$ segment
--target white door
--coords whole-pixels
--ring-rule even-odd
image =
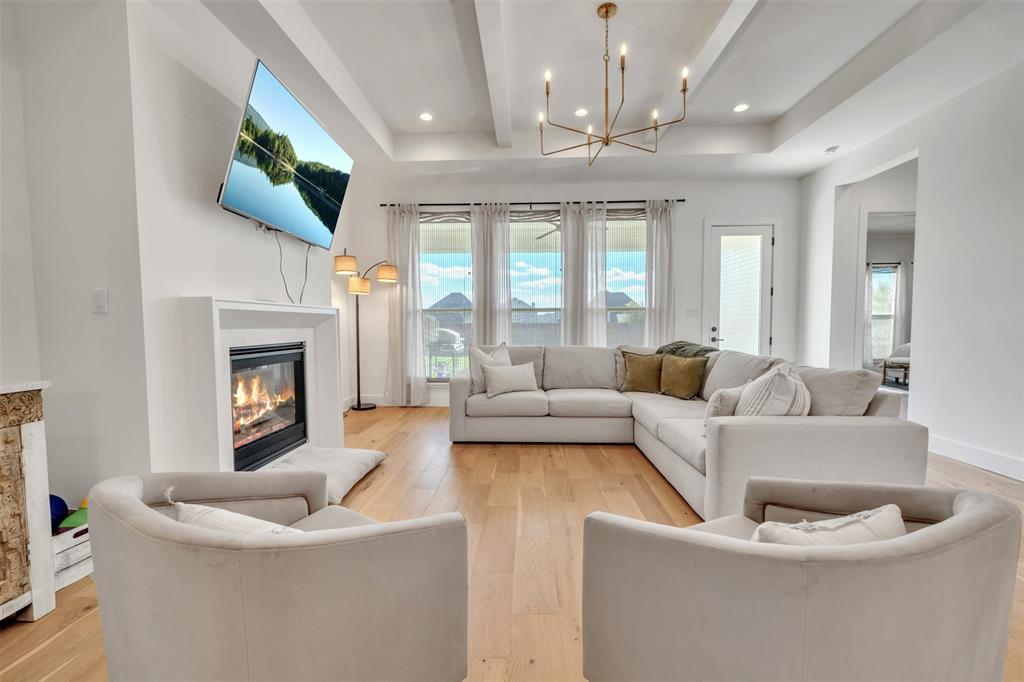
[[[703,342],[723,350],[733,350],[753,354],[771,354],[772,261],[773,225],[730,225],[708,224],[705,230],[705,244]]]

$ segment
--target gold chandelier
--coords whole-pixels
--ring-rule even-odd
[[[592,165],[604,148],[614,143],[651,153],[656,153],[658,148],[658,131],[662,128],[684,121],[686,115],[686,103],[688,68],[683,67],[680,93],[683,97],[683,107],[682,114],[679,118],[663,123],[658,123],[658,109],[652,111],[652,125],[613,135],[613,131],[624,102],[624,94],[626,59],[626,44],[622,43],[619,66],[621,75],[620,101],[614,116],[609,124],[609,65],[610,59],[608,45],[609,30],[608,25],[609,19],[617,13],[617,5],[612,2],[605,2],[597,8],[597,16],[604,21],[604,53],[603,57],[605,74],[604,101],[604,134],[594,135],[592,124],[586,131],[556,123],[550,118],[551,71],[545,71],[545,83],[546,111],[538,114],[541,149],[542,156],[557,154],[586,146],[588,154],[588,166]],[[544,151],[544,127],[545,121],[550,125],[567,131],[585,136],[587,141],[551,151]],[[624,141],[620,138],[654,130],[654,147],[650,148]],[[600,144],[595,154],[591,152],[593,144]]]

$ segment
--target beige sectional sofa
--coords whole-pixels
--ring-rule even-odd
[[[905,420],[905,393],[878,388],[877,374],[864,370],[831,370],[803,367],[798,370],[811,393],[811,415],[804,417],[719,417],[705,420],[706,403],[716,389],[740,386],[783,361],[779,359],[727,351],[713,353],[709,358],[700,395],[689,401],[658,394],[619,391],[625,376],[620,349],[576,346],[510,346],[511,364],[533,363],[539,390],[487,397],[485,393],[473,393],[469,369],[457,374],[450,383],[450,438],[454,442],[634,443],[697,512],[706,520],[741,512],[744,483],[752,476],[919,485],[925,481],[928,431],[922,426]],[[638,352],[650,352],[654,349],[633,348]]]

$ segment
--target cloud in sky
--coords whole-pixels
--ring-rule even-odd
[[[420,267],[420,283],[429,286],[440,286],[443,280],[448,279],[462,279],[468,277],[471,272],[471,268],[466,266],[442,266],[436,263],[430,262],[421,262]]]
[[[516,287],[519,288],[529,290],[537,290],[555,287],[561,284],[561,277],[548,276],[550,277],[542,277],[541,279],[524,281],[517,283]]]
[[[628,271],[618,267],[613,267],[608,269],[606,276],[607,282],[611,283],[616,282],[625,282],[632,281],[641,282],[645,281],[646,277],[645,273],[641,272]]]
[[[549,268],[535,266],[525,261],[516,261],[514,268],[510,269],[510,276],[514,277],[531,276],[546,277],[552,274]]]

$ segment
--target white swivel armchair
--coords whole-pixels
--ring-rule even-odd
[[[584,675],[592,682],[619,680],[1001,680],[1012,603],[1021,521],[1017,508],[995,496],[955,489],[751,478],[746,488],[744,516],[725,516],[686,530],[602,513],[593,513],[585,520],[582,599]],[[900,505],[909,533],[901,538],[855,545],[798,547],[752,542],[748,539],[761,521],[818,520],[874,508],[890,503]]]
[[[382,524],[340,506],[326,506],[326,475],[312,472],[228,472],[126,476],[101,482],[90,492],[90,524],[105,650],[112,680],[264,679],[269,680],[462,680],[467,673],[467,533],[463,517],[456,513]],[[221,532],[180,523],[171,518],[165,492],[172,485],[174,500],[220,507],[308,531],[302,534],[246,535]]]

